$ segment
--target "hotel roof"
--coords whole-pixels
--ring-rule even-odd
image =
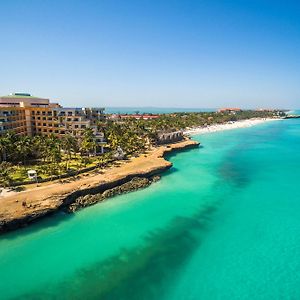
[[[0,96],[0,98],[21,98],[25,99],[23,98],[34,99],[43,99],[43,98],[32,96],[31,94],[25,93],[13,93],[8,95],[2,96]]]

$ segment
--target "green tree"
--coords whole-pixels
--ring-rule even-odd
[[[90,128],[86,128],[83,133],[79,147],[80,151],[82,156],[90,155],[91,153],[95,154],[97,145],[95,141],[95,136],[92,129]]]
[[[22,136],[20,137],[19,137],[15,144],[16,154],[17,152],[17,158],[18,160],[22,160],[24,166],[25,166],[26,160],[31,153],[32,155],[33,145],[32,140],[30,137],[26,136]]]
[[[0,185],[4,187],[6,187],[10,185],[12,181],[11,175],[12,171],[12,164],[8,162],[2,162],[0,165]]]
[[[0,153],[1,153],[0,157],[0,161],[6,161],[8,152],[9,150],[9,140],[5,137],[0,137]]]
[[[78,149],[78,146],[77,141],[74,137],[70,135],[67,135],[62,139],[62,143],[61,143],[63,151],[67,154],[66,167],[67,170],[69,166],[69,162],[72,158],[72,153],[76,153]]]

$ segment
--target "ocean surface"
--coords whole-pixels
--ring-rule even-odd
[[[108,107],[106,108],[105,109],[105,113],[120,114],[133,114],[137,112],[141,114],[144,113],[160,114],[164,114],[178,112],[213,112],[217,110],[214,108],[177,108],[149,107]]]
[[[300,115],[300,110],[292,110],[287,113],[289,114],[296,115]]]
[[[300,299],[300,174],[300,120],[291,120],[270,122],[252,127],[193,137],[202,143],[202,148],[185,151],[169,157],[175,166],[164,174],[160,181],[143,190],[117,197],[70,215],[59,214],[45,219],[26,228],[0,237],[0,299],[131,299],[183,300],[240,299]]]

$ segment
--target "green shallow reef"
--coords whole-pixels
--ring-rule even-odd
[[[232,299],[300,299],[300,153],[300,120],[296,120],[275,121],[252,127],[198,136],[193,137],[201,142],[202,147],[168,156],[174,165],[158,182],[143,190],[113,198],[70,215],[60,213],[40,221],[26,228],[0,236],[0,299],[137,299],[171,299]]]

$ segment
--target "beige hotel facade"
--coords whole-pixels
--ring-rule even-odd
[[[104,108],[65,108],[57,103],[52,103],[47,99],[32,96],[26,93],[14,93],[7,96],[0,97],[0,136],[9,131],[13,131],[18,135],[26,135],[30,136],[41,135],[48,135],[52,134],[58,137],[62,137],[69,134],[75,137],[80,137],[86,128],[92,128],[96,138],[97,143],[105,145],[103,133],[98,131],[96,124],[104,118]]]

